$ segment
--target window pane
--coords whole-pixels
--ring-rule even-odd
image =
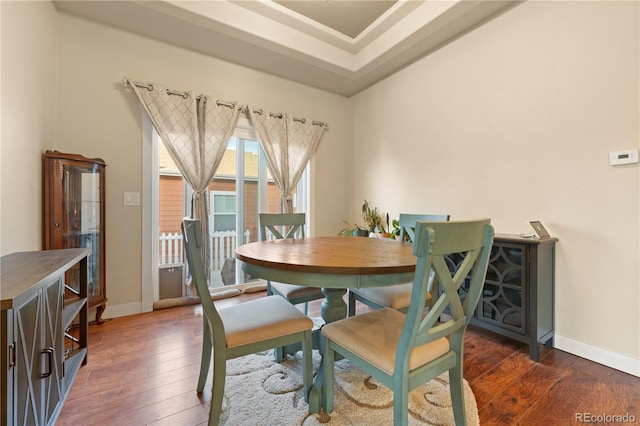
[[[260,150],[258,142],[254,140],[244,140],[244,148],[243,165],[244,175],[242,179],[244,194],[244,204],[243,221],[247,234],[242,241],[238,241],[238,245],[247,242],[251,242],[258,241],[259,232],[258,229],[258,213],[261,209],[260,206],[263,202],[263,195],[260,190],[260,175],[261,171],[260,158]]]
[[[213,219],[214,221],[214,231],[231,231],[235,230],[235,214],[230,214],[220,215],[216,214]]]
[[[216,214],[223,213],[236,213],[236,208],[235,204],[236,200],[236,195],[216,194],[214,196],[214,208]]]
[[[226,191],[211,191],[210,196],[211,205],[209,215],[210,213],[210,232],[231,231],[235,231],[236,227],[235,219],[236,215],[236,195],[234,192]]]

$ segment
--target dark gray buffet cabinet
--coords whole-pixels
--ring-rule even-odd
[[[55,423],[73,381],[81,365],[86,363],[88,322],[87,287],[87,258],[91,253],[90,248],[78,248],[14,253],[1,258],[1,279],[0,284],[2,324],[0,328],[2,349],[0,357],[2,365],[0,412],[0,424],[5,425],[50,425]],[[72,289],[65,285],[65,274],[71,267],[79,270],[79,287]]]
[[[530,358],[536,362],[539,358],[539,343],[552,347],[554,330],[554,294],[555,244],[558,238],[528,238],[507,234],[496,234],[483,290],[474,317],[470,320],[472,324],[528,344]],[[450,268],[456,268],[461,259],[454,256],[449,258]],[[463,296],[466,291],[464,283],[460,290]]]

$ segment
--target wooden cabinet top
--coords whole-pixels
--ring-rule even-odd
[[[71,249],[48,250],[27,252],[19,252],[0,257],[0,307],[2,311],[9,309],[39,290],[50,280],[61,275],[72,266],[92,253],[89,248],[77,248]]]
[[[549,244],[553,244],[559,240],[555,237],[543,238],[543,239],[536,237],[523,237],[519,235],[515,234],[506,234],[496,233],[494,237],[494,241],[510,242],[523,244],[538,245]]]
[[[44,159],[57,159],[75,161],[96,163],[100,165],[107,166],[103,159],[99,158],[88,158],[78,154],[63,153],[55,150],[47,150],[44,154]]]

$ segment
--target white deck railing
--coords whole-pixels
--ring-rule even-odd
[[[219,231],[214,233],[211,237],[210,252],[210,265],[212,272],[220,271],[226,259],[235,255],[235,249],[237,242],[236,231]],[[172,264],[179,264],[184,263],[184,258],[182,242],[182,234],[177,233],[162,233],[159,238],[160,244],[159,265]],[[250,233],[247,229],[244,234],[244,243],[249,243]]]
[[[236,239],[237,241],[236,231],[216,231],[211,238],[209,257],[210,255],[210,266],[212,271],[218,271],[222,269],[224,262],[227,258],[235,256],[235,248],[237,244]],[[244,240],[243,244],[249,243],[250,234],[248,230],[244,234]]]
[[[179,264],[184,262],[182,243],[182,234],[175,232],[177,233],[167,233],[169,234],[162,233],[159,238],[160,245],[159,262],[160,265],[179,263]]]

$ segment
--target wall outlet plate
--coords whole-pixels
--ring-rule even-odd
[[[633,150],[618,151],[609,153],[609,165],[622,165],[627,164],[638,163],[638,153],[639,153],[638,149],[631,149]]]

